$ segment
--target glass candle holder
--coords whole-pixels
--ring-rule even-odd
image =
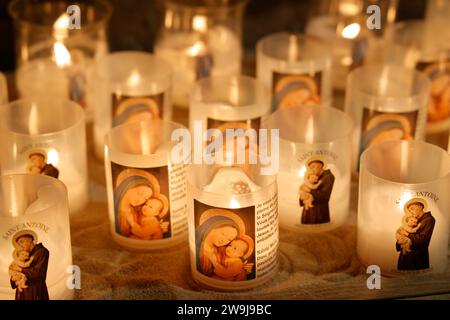
[[[112,129],[106,137],[105,156],[105,166],[107,182],[110,226],[114,240],[119,244],[127,248],[137,250],[146,250],[163,248],[175,245],[186,240],[187,232],[187,200],[185,164],[171,162],[171,151],[175,143],[170,139],[173,132],[184,127],[176,123],[159,120],[149,120],[120,125]]]
[[[365,12],[359,12],[353,15],[340,15],[334,16],[326,15],[322,15],[312,18],[308,23],[306,33],[312,35],[316,36],[326,41],[332,47],[331,51],[332,59],[332,87],[336,106],[342,107],[345,88],[345,79],[352,70],[364,64],[368,53],[369,45],[373,37],[366,27],[367,17]]]
[[[32,99],[17,100],[3,106],[0,111],[0,146],[4,153],[0,160],[1,174],[26,173],[49,175],[62,181],[66,186],[68,190],[69,205],[71,213],[77,212],[84,208],[88,201],[87,166],[84,112],[81,106],[69,100],[50,97],[39,96]]]
[[[330,105],[332,96],[331,87],[331,76],[330,72],[331,62],[331,48],[321,39],[310,36],[285,33],[276,33],[265,37],[258,41],[257,46],[257,78],[270,89],[271,94],[272,112],[279,108],[287,108],[295,106],[308,105]]]
[[[190,129],[195,131],[196,123],[201,126],[202,131],[213,128],[219,129],[223,131],[227,128],[240,128],[244,129],[252,128],[256,130],[260,128],[262,119],[270,113],[270,108],[268,91],[264,85],[254,78],[245,76],[224,76],[222,77],[213,77],[200,80],[195,85],[191,95],[190,106]]]
[[[72,258],[69,219],[67,197],[67,190],[62,182],[47,176],[27,174],[0,176],[0,246],[0,299],[32,300],[69,299],[73,298],[73,291],[67,288],[68,278],[73,275],[66,272],[72,265]]]
[[[392,28],[388,30],[388,41],[391,51],[395,49],[398,55],[390,54],[393,57],[397,56],[397,63],[401,63],[407,67],[414,68],[424,73],[428,76],[432,83],[428,108],[426,132],[430,141],[439,145],[444,148],[447,144],[447,138],[450,125],[450,27],[449,21],[443,21],[439,19],[425,21],[409,21],[394,24]],[[442,142],[438,143],[440,137]]]
[[[189,213],[188,217],[189,233],[189,242],[191,262],[191,272],[194,280],[204,287],[222,290],[236,290],[253,288],[270,280],[277,271],[278,229],[278,211],[276,177],[268,175],[261,175],[259,165],[247,164],[243,166],[232,165],[226,166],[199,164],[191,165],[188,174]]]
[[[88,121],[92,118],[95,104],[91,102],[92,68],[94,62],[102,59],[108,51],[107,38],[107,25],[112,12],[109,2],[102,0],[83,0],[75,2],[79,9],[71,12],[68,8],[75,3],[64,0],[49,1],[13,0],[9,6],[9,12],[14,22],[16,38],[16,59],[19,66],[16,76],[16,83],[20,97],[31,97],[39,94],[50,93],[54,96],[61,98],[69,98],[86,108]]]
[[[352,117],[355,124],[353,135],[353,172],[357,173],[359,166],[359,159],[362,152],[368,147],[387,140],[411,140],[424,138],[427,107],[431,84],[429,79],[422,73],[399,66],[391,65],[367,65],[354,70],[347,79],[347,89],[345,103],[345,111]]]
[[[174,71],[174,106],[180,108],[188,109],[189,101],[189,94],[195,81],[204,77],[230,75],[239,75],[241,70],[242,47],[241,40],[243,13],[247,0],[216,1],[198,0],[193,1],[175,0],[164,1],[164,16],[162,25],[154,47],[154,51],[156,55],[170,62]]]
[[[424,272],[442,272],[446,271],[449,227],[449,155],[442,148],[420,141],[387,141],[369,148],[361,156],[358,217],[357,252],[362,263],[366,265],[378,265],[384,275],[413,274]]]
[[[95,137],[95,150],[98,157],[103,158],[104,137],[112,127],[125,123],[151,119],[161,119],[170,120],[172,116],[171,86],[172,72],[169,64],[151,54],[135,51],[125,51],[110,54],[97,64],[95,74],[95,82],[94,87],[96,105],[94,133]]]
[[[5,76],[0,71],[0,104],[2,104],[8,102],[8,93],[7,82]]]
[[[279,110],[272,114],[265,125],[270,129],[279,129],[280,139],[280,169],[278,175],[279,207],[280,227],[307,232],[327,231],[346,223],[349,212],[351,169],[351,136],[353,128],[353,123],[350,117],[343,112],[335,108],[314,106],[303,106],[283,110]]]

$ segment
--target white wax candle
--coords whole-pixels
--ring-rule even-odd
[[[357,252],[360,259],[365,265],[377,265],[381,268],[381,272],[388,275],[395,274],[399,272],[397,264],[399,260],[400,252],[396,250],[396,244],[397,240],[396,235],[397,231],[402,225],[402,221],[406,213],[405,205],[410,200],[418,196],[415,191],[402,191],[402,189],[387,185],[385,185],[381,188],[359,191],[364,193],[363,198],[360,197],[358,216]],[[439,201],[446,201],[445,197],[436,202],[428,198],[422,198],[427,202],[427,207],[424,211],[429,212],[435,221],[431,236],[431,240],[428,246],[429,260],[430,269],[422,270],[440,272],[445,270],[447,262],[448,233],[449,223],[446,212],[441,212],[439,205]],[[414,232],[421,235],[422,230],[420,229]]]

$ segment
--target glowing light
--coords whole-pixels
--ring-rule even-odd
[[[192,22],[192,26],[193,30],[200,32],[206,32],[207,30],[207,20],[206,16],[202,15],[195,15],[193,18]]]
[[[130,86],[135,86],[139,85],[141,81],[141,77],[138,70],[137,69],[133,69],[127,81],[127,85]]]
[[[58,67],[65,67],[71,65],[72,63],[70,54],[66,47],[60,42],[56,42],[53,47],[54,51],[54,55],[55,61]]]
[[[361,30],[361,28],[359,24],[357,23],[353,23],[351,24],[346,26],[342,31],[342,37],[348,39],[355,39],[359,34]]]
[[[235,198],[231,198],[230,201],[230,208],[233,209],[237,209],[241,207],[239,203]]]
[[[406,203],[414,197],[414,195],[410,192],[403,192],[398,202],[398,206],[403,212],[403,209]]]
[[[62,13],[64,14],[60,15],[53,25],[53,34],[56,40],[61,41],[65,38],[67,38],[68,34],[70,19],[69,15],[66,13]]]
[[[197,56],[204,52],[206,49],[206,47],[203,41],[197,41],[193,46],[188,49],[187,50],[188,55],[193,56]]]
[[[352,1],[344,1],[346,2],[341,2],[339,5],[339,11],[341,15],[346,16],[354,16],[361,12],[361,7],[356,3]]]
[[[59,162],[59,156],[58,152],[54,149],[50,149],[47,153],[47,163],[51,164],[55,166],[57,166]]]
[[[302,166],[298,171],[297,176],[301,178],[304,178],[305,175],[307,170],[306,166]]]
[[[32,103],[29,116],[28,123],[29,133],[32,135],[38,134],[39,130],[38,129],[38,116],[37,107],[35,103]]]

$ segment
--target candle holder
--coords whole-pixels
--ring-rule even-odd
[[[449,100],[450,94],[450,34],[448,21],[437,20],[403,22],[394,24],[388,31],[388,42],[391,49],[388,53],[393,57],[397,56],[397,62],[411,68],[414,68],[425,73],[432,83],[428,108],[426,132],[427,134],[427,140],[445,148],[448,142],[447,138],[450,125],[450,104]],[[391,52],[396,49],[397,55]]]
[[[279,205],[280,226],[289,229],[305,232],[318,232],[330,230],[344,224],[348,218],[349,210],[351,170],[351,136],[353,125],[351,118],[343,112],[335,108],[314,106],[303,106],[283,110],[279,110],[272,114],[265,125],[270,129],[280,129],[280,169],[278,175]]]
[[[81,106],[70,100],[39,96],[32,99],[21,99],[4,105],[0,112],[0,146],[4,153],[0,160],[1,174],[30,173],[48,175],[61,180],[67,187],[68,191],[69,205],[71,213],[77,212],[84,208],[88,201],[87,184],[87,166],[84,112]]]
[[[189,229],[189,242],[191,262],[191,272],[195,281],[205,287],[223,290],[236,290],[253,288],[270,280],[277,271],[278,227],[278,213],[276,176],[260,175],[259,165],[247,164],[243,166],[191,165],[188,175],[189,213],[188,219]]]
[[[365,64],[369,50],[370,45],[373,41],[373,36],[366,27],[367,16],[365,12],[358,11],[351,15],[339,15],[335,16],[325,15],[320,15],[313,18],[308,22],[306,33],[320,38],[327,42],[331,47],[332,62],[333,70],[331,79],[334,98],[334,104],[340,108],[343,107],[343,103],[345,88],[345,81],[343,81],[353,69]]]
[[[20,97],[30,97],[44,93],[49,93],[60,98],[69,98],[86,108],[88,121],[92,118],[95,104],[91,102],[92,68],[95,61],[99,61],[108,53],[107,36],[107,27],[112,11],[111,5],[107,1],[101,0],[83,0],[75,2],[80,12],[73,11],[70,16],[67,8],[75,3],[64,0],[48,1],[13,0],[9,6],[9,12],[14,22],[16,37],[16,44],[17,60],[19,67],[16,77],[17,86]],[[75,25],[77,20],[75,15],[79,14],[79,26]]]
[[[72,258],[69,221],[67,198],[67,191],[63,183],[53,178],[40,175],[23,174],[0,176],[0,246],[0,299],[32,300],[69,299],[73,298],[73,292],[67,286],[69,276],[66,271],[72,266]]]
[[[107,182],[110,226],[113,238],[119,244],[129,249],[142,250],[159,249],[175,245],[186,240],[187,230],[187,199],[185,165],[171,162],[171,151],[175,143],[170,139],[173,131],[185,128],[176,123],[159,120],[149,120],[120,125],[112,129],[106,137],[105,156],[105,166]]]
[[[399,66],[391,65],[373,65],[361,67],[353,71],[348,77],[345,107],[346,112],[352,117],[355,124],[353,135],[353,170],[356,175],[358,171],[360,154],[368,147],[387,140],[419,140],[424,138],[426,115],[431,84],[429,79],[422,73]]]
[[[2,104],[8,102],[8,93],[7,82],[5,76],[0,71],[0,104]]]
[[[95,92],[95,100],[96,104],[94,133],[95,137],[95,151],[98,158],[103,159],[104,151],[104,137],[111,128],[121,124],[143,120],[156,119],[170,120],[172,116],[172,107],[171,90],[172,72],[169,64],[151,54],[135,51],[126,51],[107,55],[96,67],[93,88]]]
[[[379,266],[382,274],[388,275],[411,274],[426,272],[442,272],[446,271],[449,227],[449,156],[443,149],[421,141],[390,141],[370,147],[361,156],[358,217],[357,252],[362,264]]]
[[[224,131],[227,128],[240,128],[244,129],[252,128],[256,130],[260,128],[262,119],[270,113],[270,108],[268,92],[264,85],[254,78],[245,76],[225,76],[221,77],[213,77],[201,80],[196,83],[191,95],[190,110],[190,127],[193,131],[195,121],[201,121],[202,130],[216,128]]]
[[[156,55],[170,62],[174,71],[174,105],[178,108],[187,109],[189,104],[189,94],[195,81],[204,77],[230,75],[239,75],[241,70],[242,47],[241,40],[243,13],[247,0],[232,0],[227,2],[199,0],[192,1],[176,0],[164,1],[164,14],[163,23],[156,41],[154,51]]]
[[[257,46],[257,78],[270,89],[272,102],[272,112],[279,108],[287,108],[295,106],[308,105],[330,105],[332,93],[331,90],[331,77],[330,73],[331,61],[331,48],[327,46],[325,42],[312,36],[283,33],[276,33],[265,37],[258,41]]]

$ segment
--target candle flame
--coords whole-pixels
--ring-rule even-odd
[[[57,166],[59,162],[59,156],[58,152],[54,149],[50,149],[47,153],[47,163],[51,164],[55,166]]]
[[[353,23],[351,24],[346,26],[342,31],[342,37],[348,39],[355,39],[359,34],[361,30],[361,28],[359,24],[357,23]]]
[[[139,73],[138,69],[133,69],[127,81],[127,85],[130,86],[135,86],[139,85],[141,81],[141,77]]]
[[[230,208],[233,209],[237,209],[241,207],[239,203],[236,199],[232,197],[230,200]]]
[[[53,26],[53,34],[56,40],[61,41],[65,38],[67,38],[68,34],[70,19],[69,15],[66,13],[62,13],[54,23]]]
[[[203,41],[197,41],[194,45],[187,50],[188,54],[189,55],[194,57],[199,55],[202,53],[206,50],[205,43],[204,45]]]
[[[313,116],[310,116],[308,120],[307,119],[305,138],[305,142],[309,144],[313,144],[314,140],[314,121]]]
[[[71,65],[72,63],[70,54],[66,47],[60,42],[56,42],[53,47],[54,51],[54,55],[55,61],[58,67],[65,67]]]
[[[302,166],[298,171],[298,177],[303,178],[304,178],[304,177],[306,173],[307,169],[306,165]]]
[[[192,22],[192,26],[193,30],[200,32],[206,32],[207,30],[207,20],[206,16],[202,15],[195,15],[193,18]]]
[[[403,211],[403,209],[406,203],[413,198],[414,195],[410,192],[403,192],[400,197],[399,201],[397,203],[399,208]]]

